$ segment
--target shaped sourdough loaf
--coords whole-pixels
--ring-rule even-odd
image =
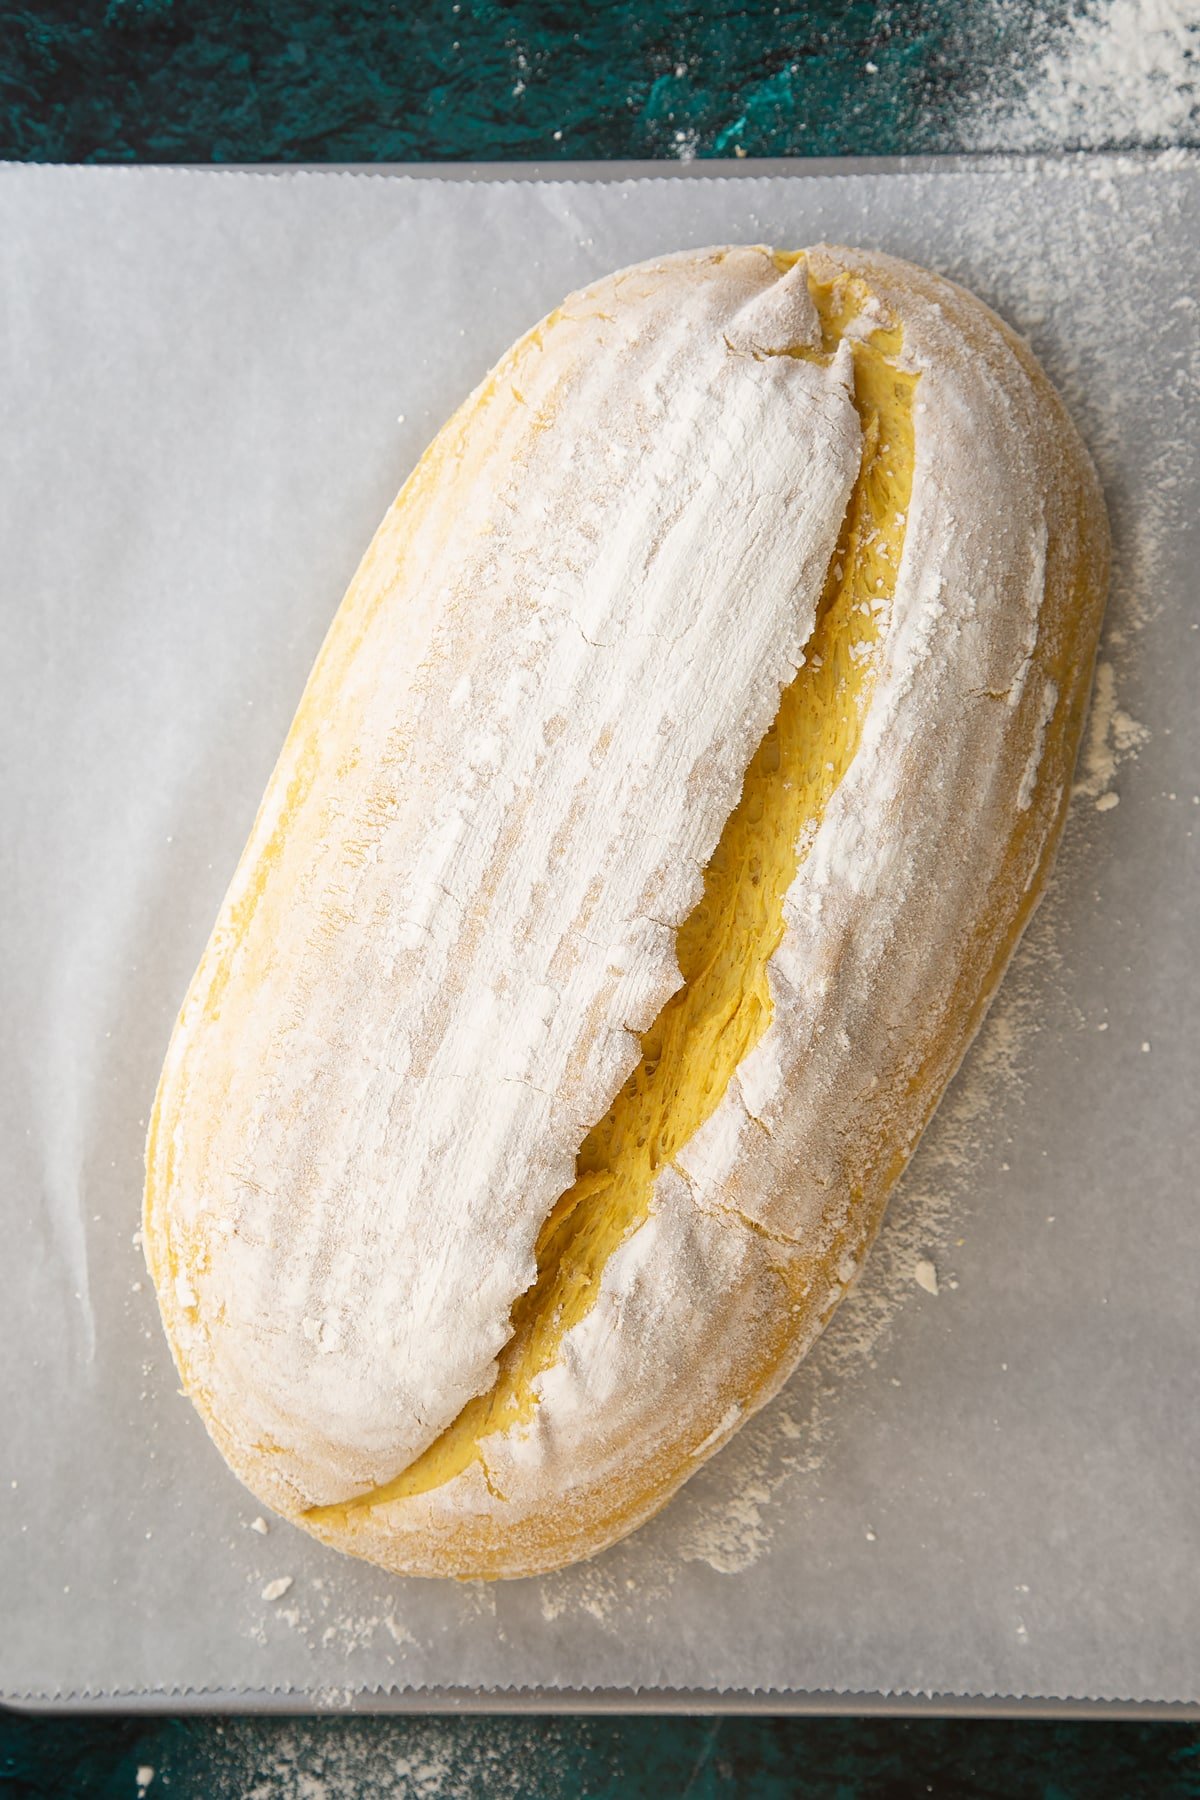
[[[1065,812],[1105,591],[1109,535],[1094,470],[1060,403],[1025,346],[973,297],[922,270],[883,256],[823,247],[794,255],[744,247],[674,255],[618,273],[575,295],[512,348],[434,441],[379,530],[331,627],[173,1036],[151,1124],[144,1225],[147,1256],[182,1381],[231,1467],[264,1502],[331,1544],[400,1572],[465,1576],[527,1575],[591,1554],[640,1524],[777,1389],[856,1277],[893,1185],[976,1028],[1043,885]]]

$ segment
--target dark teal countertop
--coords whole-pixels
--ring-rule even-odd
[[[352,4],[184,4],[184,0],[100,0],[86,8],[63,0],[30,0],[0,11],[0,157],[25,160],[150,161],[373,161],[889,154],[1071,144],[1195,141],[1197,121],[1150,102],[1127,107],[1092,96],[1074,118],[1061,84],[1030,107],[1040,64],[1067,43],[1080,0],[816,0],[806,5],[673,0],[608,0],[602,4],[545,4],[535,0],[358,0]],[[1167,0],[1157,11],[1169,21],[1155,53],[1170,71],[1174,16],[1185,12],[1184,0]],[[1137,12],[1139,0],[1092,0],[1093,14],[1108,7]],[[1137,62],[1140,49],[1122,37],[1119,52]]]
[[[619,0],[591,6],[496,0],[214,3],[201,8],[178,0],[31,0],[0,10],[0,157],[25,161],[338,162],[838,155],[1199,143],[1200,15],[1186,0],[816,0],[810,5]],[[47,1719],[0,1716],[0,1800],[169,1794],[207,1800],[350,1800],[356,1796],[605,1797],[904,1800],[909,1796],[1007,1800],[1180,1800],[1200,1796],[1200,1729],[1192,1725],[941,1720],[728,1718]]]
[[[1195,1727],[1128,1723],[1060,1724],[957,1720],[455,1718],[76,1722],[11,1719],[0,1723],[0,1796],[29,1800],[58,1796],[206,1800],[410,1800],[679,1800],[925,1800],[1193,1800],[1200,1795],[1200,1732]]]

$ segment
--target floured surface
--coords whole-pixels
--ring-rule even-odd
[[[1188,419],[1195,402],[1196,172],[1178,155],[1155,167],[1120,162],[991,173],[528,186],[6,170],[1,185],[16,429],[7,433],[5,564],[13,588],[7,806],[18,840],[4,941],[9,1012],[4,1206],[19,1300],[2,1323],[0,1547],[9,1630],[0,1658],[4,1694],[292,1686],[330,1702],[373,1684],[757,1686],[1194,1698],[1195,1506],[1193,1161],[1196,976],[1185,911],[1195,883],[1193,521],[1200,498]],[[650,1526],[594,1564],[534,1583],[464,1589],[398,1581],[333,1556],[257,1515],[180,1400],[135,1246],[142,1129],[166,1035],[313,656],[362,544],[426,440],[516,333],[580,281],[662,249],[738,239],[801,244],[824,236],[889,249],[965,281],[1031,337],[1097,455],[1113,511],[1118,559],[1098,714],[1056,878],[981,1037],[898,1194],[861,1286],[789,1388]]]
[[[989,70],[967,141],[981,148],[1083,148],[1116,144],[1152,147],[1195,139],[1200,107],[1194,68],[1200,51],[1200,19],[1193,0],[1083,0],[1060,25],[1035,20],[1029,56],[1013,62],[998,58]]]

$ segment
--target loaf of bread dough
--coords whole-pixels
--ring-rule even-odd
[[[1026,346],[973,296],[891,257],[823,246],[795,254],[751,246],[672,255],[622,271],[575,294],[517,343],[439,434],[381,525],[332,624],[171,1040],[149,1132],[143,1241],[182,1381],[230,1466],[261,1500],[330,1544],[403,1573],[523,1576],[593,1554],[645,1520],[778,1389],[857,1275],[893,1185],[973,1034],[1043,886],[1065,813],[1107,581],[1108,530],[1096,476],[1075,430]]]

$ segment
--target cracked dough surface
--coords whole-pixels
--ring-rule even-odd
[[[625,270],[573,296],[514,347],[433,443],[375,537],[330,631],[173,1036],[151,1124],[145,1221],[147,1256],[183,1381],[232,1467],[270,1505],[339,1547],[411,1573],[528,1574],[596,1551],[646,1518],[787,1376],[860,1266],[891,1186],[969,1040],[1037,896],[1062,822],[1107,577],[1107,531],[1093,472],[1061,406],[1022,345],[961,289],[892,259],[824,248],[792,256],[751,248],[688,253]],[[683,1041],[668,1088],[647,1103],[673,1019]],[[649,1150],[619,1125],[652,1116]]]

